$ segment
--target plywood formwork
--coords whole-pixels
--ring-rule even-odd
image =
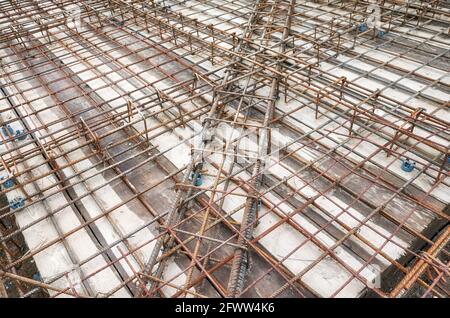
[[[187,0],[137,1],[114,0],[0,1],[0,99],[2,203],[0,210],[0,279],[8,296],[29,297],[448,297],[449,185],[450,7],[446,1],[411,1]]]

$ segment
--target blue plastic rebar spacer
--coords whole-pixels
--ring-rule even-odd
[[[16,197],[11,201],[9,205],[11,209],[15,210],[21,208],[25,206],[25,201],[23,197]]]
[[[27,135],[24,130],[16,130],[16,135],[15,133],[16,140],[18,140],[22,141],[26,139],[27,137]]]
[[[2,180],[4,180],[3,176],[1,180],[3,181],[2,184],[4,188],[8,189],[13,187],[14,186],[14,182],[12,178],[9,178],[4,181]]]
[[[360,24],[358,28],[359,32],[365,32],[367,29],[367,24],[365,23],[361,23],[363,24]]]
[[[198,174],[195,180],[194,185],[197,186],[201,186],[203,182],[203,178],[202,178],[201,174]]]
[[[402,166],[401,167],[403,171],[408,172],[412,172],[414,170],[415,166],[416,163],[412,161],[408,160],[410,159],[406,159],[402,162]]]
[[[384,38],[384,37],[386,34],[386,32],[381,30],[378,32],[378,37],[380,38]]]
[[[5,126],[7,127],[3,126],[2,127],[2,132],[5,138],[7,138],[11,136],[9,135],[14,135],[14,129],[9,125]]]

